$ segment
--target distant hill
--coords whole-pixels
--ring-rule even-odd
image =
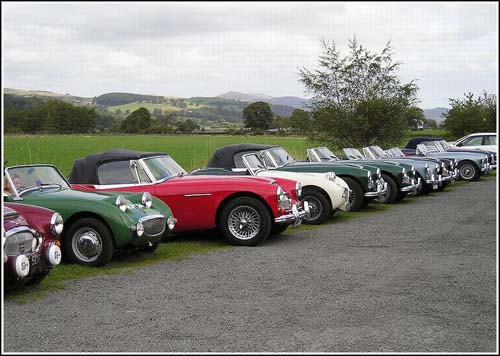
[[[307,105],[311,102],[309,100],[300,98],[299,97],[289,96],[285,96],[283,97],[275,97],[270,99],[264,100],[270,104],[287,106],[291,107],[295,109],[307,109]]]
[[[263,94],[250,94],[232,91],[216,96],[216,98],[228,99],[229,100],[243,101],[248,102],[264,100],[270,99],[273,97]]]
[[[126,93],[115,92],[113,93],[108,93],[100,95],[96,98],[96,103],[100,105],[109,106],[114,106],[128,104],[130,103],[143,101],[146,102],[151,102],[164,97],[160,97],[149,95]]]
[[[424,115],[425,115],[427,119],[431,119],[436,121],[440,125],[444,120],[443,114],[447,113],[449,109],[447,108],[442,107],[438,107],[436,108],[428,109],[424,109]]]

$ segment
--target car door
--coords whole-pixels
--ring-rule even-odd
[[[496,135],[487,135],[483,136],[482,146],[481,146],[483,150],[492,151],[496,153],[497,153],[497,139]]]
[[[461,142],[456,145],[456,146],[460,148],[471,149],[476,149],[480,150],[483,149],[482,143],[483,141],[483,136],[472,136],[468,138],[467,138]]]

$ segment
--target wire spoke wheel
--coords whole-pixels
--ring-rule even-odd
[[[323,211],[323,205],[322,203],[317,197],[313,196],[307,196],[303,201],[307,201],[309,205],[310,213],[308,217],[304,218],[304,220],[307,220],[312,221],[317,219],[322,215]]]
[[[248,240],[253,238],[259,233],[261,226],[261,221],[260,216],[256,209],[250,206],[238,206],[231,210],[228,220],[228,227],[230,232],[237,238],[243,240]]]

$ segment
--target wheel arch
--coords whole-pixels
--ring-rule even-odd
[[[330,210],[333,210],[333,205],[332,200],[329,194],[322,188],[318,186],[314,185],[307,185],[302,187],[302,190],[306,189],[310,189],[316,191],[317,191],[323,195],[327,200],[328,201],[330,206]]]
[[[216,223],[217,228],[220,228],[220,217],[224,208],[228,203],[234,199],[242,197],[251,197],[256,199],[263,203],[270,215],[271,219],[271,224],[274,225],[274,214],[268,202],[259,195],[251,192],[238,192],[230,195],[224,198],[217,208],[215,217]]]
[[[63,232],[61,236],[61,240],[62,244],[65,244],[66,236],[70,228],[74,223],[80,219],[85,218],[93,218],[101,222],[108,228],[110,232],[112,237],[113,245],[116,249],[116,243],[112,228],[101,216],[93,212],[87,211],[79,212],[74,214],[70,217],[64,221],[64,227]]]

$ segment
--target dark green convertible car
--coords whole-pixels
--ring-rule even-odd
[[[343,179],[348,185],[351,191],[349,198],[350,208],[351,211],[357,211],[367,204],[373,198],[382,199],[387,191],[387,184],[382,179],[380,169],[367,165],[363,166],[358,164],[352,163],[341,164],[301,162],[295,161],[281,146],[267,145],[248,143],[241,144],[229,145],[217,149],[208,163],[206,168],[196,171],[196,174],[218,174],[216,170],[221,170],[225,171],[236,167],[235,161],[240,160],[243,155],[257,152],[264,163],[267,169],[274,169],[284,171],[307,173],[325,173],[332,172],[337,176]],[[227,174],[227,172],[222,172],[219,174]]]
[[[102,266],[109,262],[117,249],[139,249],[151,252],[158,247],[164,234],[173,229],[176,221],[167,205],[149,193],[138,194],[122,193],[100,193],[74,190],[57,168],[49,164],[28,165],[4,167],[4,201],[35,205],[55,210],[63,217],[65,223],[61,237],[63,248],[63,256],[75,263],[91,266]]]

